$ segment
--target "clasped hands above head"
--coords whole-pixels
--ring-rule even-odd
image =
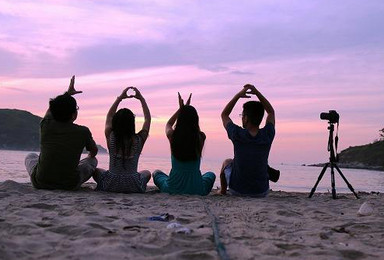
[[[125,88],[120,96],[121,99],[131,98],[135,98],[139,99],[143,97],[142,96],[140,92],[136,87],[131,86],[126,88]]]
[[[237,94],[239,98],[251,98],[250,94],[251,95],[257,95],[257,90],[255,86],[251,84],[247,84],[242,87],[244,88],[240,90],[238,94]]]

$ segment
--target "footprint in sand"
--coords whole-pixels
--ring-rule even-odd
[[[291,211],[285,210],[279,210],[275,213],[278,215],[286,217],[293,217],[302,216],[302,214],[298,212]]]
[[[42,203],[37,203],[35,204],[27,205],[26,208],[33,208],[40,209],[53,210],[57,208],[57,205],[53,205]]]
[[[364,259],[368,256],[367,255],[360,251],[354,250],[339,250],[344,259],[353,259],[351,260],[360,259]]]
[[[281,249],[286,250],[297,250],[305,248],[305,246],[298,244],[287,244],[283,243],[285,244],[275,244],[275,246]]]

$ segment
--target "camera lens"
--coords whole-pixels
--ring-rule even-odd
[[[334,110],[330,110],[328,113],[326,112],[321,113],[320,115],[320,119],[323,120],[327,120],[331,123],[338,123],[339,121],[339,114]]]
[[[323,120],[329,120],[329,113],[324,112],[320,114],[320,119]]]

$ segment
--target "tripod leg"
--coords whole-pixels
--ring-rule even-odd
[[[336,194],[335,183],[334,168],[334,165],[331,161],[331,179],[332,195],[333,199],[336,199],[337,198]]]
[[[318,185],[326,170],[329,165],[329,163],[326,163],[321,172],[315,184],[310,193],[309,197],[310,199],[313,195]]]
[[[334,166],[347,185],[349,189],[350,189],[357,199],[359,199],[358,195],[355,193],[354,189],[350,183],[348,181],[339,168],[336,164]]]

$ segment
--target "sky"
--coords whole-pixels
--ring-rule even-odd
[[[140,90],[150,107],[152,118],[150,136],[143,151],[144,156],[170,156],[169,145],[164,133],[165,123],[178,107],[177,91],[185,97],[192,93],[192,104],[199,112],[201,129],[208,135],[203,156],[208,159],[221,160],[233,156],[233,149],[220,120],[220,113],[229,100],[247,83],[254,84],[273,106],[276,112],[276,135],[270,154],[270,163],[314,163],[328,161],[328,122],[319,118],[320,113],[335,109],[340,115],[339,138],[339,151],[349,147],[373,142],[379,138],[379,131],[384,125],[384,2],[380,0],[300,1],[271,0],[248,1],[242,0],[182,1],[155,0],[119,1],[46,1],[36,0],[26,1],[0,0],[0,107],[27,110],[42,117],[47,109],[49,99],[65,92],[72,75],[76,75],[76,89],[84,92],[76,97],[80,110],[76,123],[88,126],[97,142],[105,147],[104,126],[106,113],[113,102],[125,87],[134,86]],[[129,99],[122,102],[120,107],[129,107],[136,115],[138,130],[143,121],[141,106],[137,100]],[[240,99],[231,116],[233,122],[240,124],[241,104],[248,100]]]

